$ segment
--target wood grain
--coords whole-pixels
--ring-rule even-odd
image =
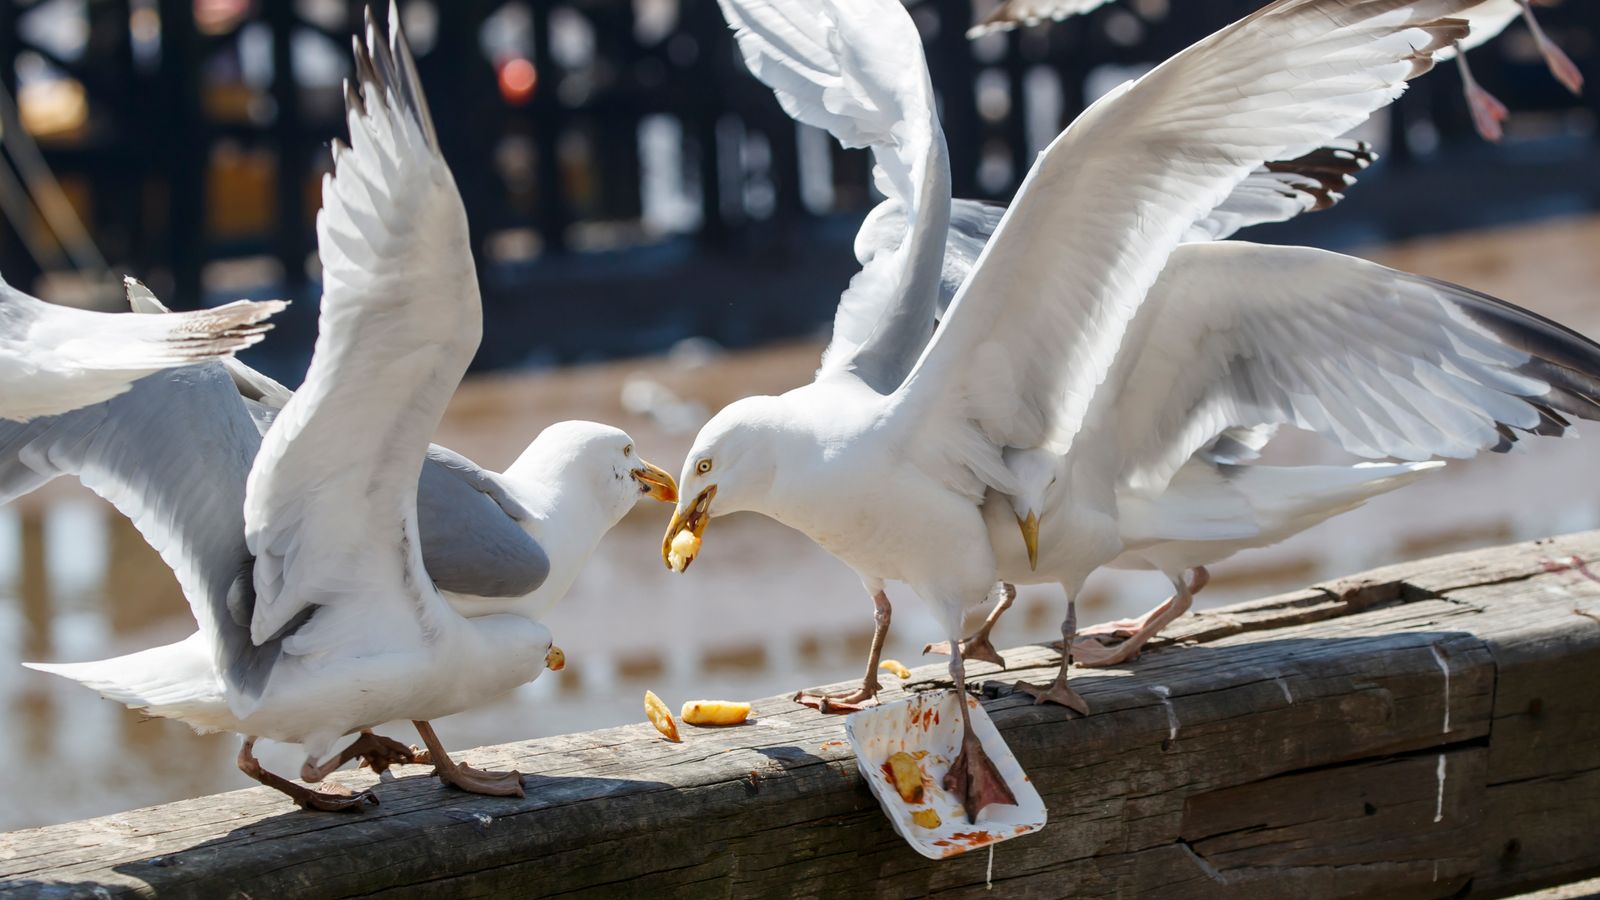
[[[1046,830],[994,848],[993,883],[1009,897],[1435,897],[1506,894],[1600,872],[1600,580],[1586,561],[1600,561],[1600,531],[1391,567],[1291,594],[1190,616],[1128,669],[1083,673],[1076,684],[1095,711],[1082,719],[1011,690],[1013,680],[1048,678],[1056,656],[1044,645],[1007,651],[1010,672],[975,664],[991,715],[1051,809]],[[473,764],[527,772],[525,800],[473,797],[443,788],[418,767],[377,788],[383,805],[361,816],[299,812],[265,789],[240,791],[102,818],[0,835],[0,888],[20,894],[183,897],[394,896],[985,896],[986,852],[935,863],[916,855],[895,836],[860,778],[843,740],[842,721],[771,697],[755,703],[752,722],[730,729],[685,729],[683,744],[668,744],[645,724],[483,748],[463,755]],[[883,699],[942,684],[943,666],[927,666]],[[334,780],[364,788],[372,776],[342,772]]]

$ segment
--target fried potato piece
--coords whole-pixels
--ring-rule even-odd
[[[676,743],[681,741],[677,726],[669,710],[659,697],[652,692],[647,690],[644,696],[644,712],[651,723],[665,738]]]
[[[565,668],[566,660],[564,653],[559,647],[553,645],[546,655],[545,662],[546,668],[552,671],[560,671]]]
[[[751,708],[749,703],[713,700],[695,700],[684,702],[679,715],[685,724],[700,726],[724,726],[741,724],[748,718]]]
[[[668,558],[669,563],[674,571],[680,573],[684,571],[692,557],[697,554],[702,540],[692,532],[686,529],[678,532],[670,544]]]
[[[893,659],[889,659],[881,662],[879,668],[885,670],[894,675],[902,680],[909,680],[911,676],[911,672],[904,664],[897,660]]]
[[[914,810],[911,815],[912,821],[918,826],[925,829],[934,829],[940,827],[942,821],[935,809],[929,808]]]
[[[886,762],[885,766],[896,789],[903,800],[909,803],[922,803],[924,795],[923,774],[917,759],[902,750],[890,756]]]

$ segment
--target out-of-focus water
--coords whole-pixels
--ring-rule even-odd
[[[757,516],[735,516],[712,523],[701,558],[686,575],[672,576],[660,566],[659,543],[668,509],[642,505],[605,542],[549,623],[570,665],[486,706],[438,723],[447,745],[465,747],[642,720],[641,695],[651,688],[673,707],[690,698],[752,698],[858,676],[871,630],[871,604],[851,572],[799,534]],[[55,822],[249,785],[232,764],[238,740],[232,735],[196,736],[180,723],[145,719],[70,682],[22,669],[17,660],[77,661],[114,655],[181,638],[194,627],[171,574],[126,521],[75,484],[59,483],[0,512],[0,691],[8,727],[0,730],[0,829]],[[1468,461],[1280,545],[1220,564],[1199,603],[1209,606],[1296,588],[1316,579],[1449,550],[1600,526],[1600,429],[1587,428],[1584,441],[1528,441],[1516,453]],[[809,344],[689,363],[668,360],[475,381],[462,389],[439,440],[495,468],[507,464],[543,425],[561,418],[584,417],[616,422],[634,433],[643,455],[676,472],[691,436],[627,410],[623,386],[663,388],[684,401],[686,420],[746,393],[779,391],[809,378],[819,347]],[[1600,333],[1600,308],[1586,305],[1600,280],[1600,222],[1586,221],[1436,241],[1372,254],[1393,265],[1457,281],[1522,303],[1594,335]],[[1101,573],[1081,601],[1088,621],[1134,614],[1165,597],[1164,579],[1145,573]],[[1053,638],[1062,607],[1059,589],[1029,587],[996,635],[1000,647]],[[897,607],[887,655],[915,664],[922,644],[940,637],[931,617],[905,587],[890,586]],[[1305,436],[1290,436],[1275,455],[1307,461],[1336,459]],[[263,761],[290,774],[300,766],[296,748],[262,747]],[[402,740],[414,741],[407,724],[384,729]]]

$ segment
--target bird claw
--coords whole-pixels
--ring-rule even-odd
[[[518,771],[498,772],[482,770],[465,764],[454,763],[447,767],[436,767],[432,774],[446,784],[470,793],[495,796],[523,797],[522,776]]]
[[[963,738],[962,749],[942,781],[943,788],[960,799],[970,824],[974,824],[984,808],[994,804],[1016,805],[1015,795],[1000,774],[974,734],[968,732]]]
[[[1090,711],[1089,706],[1083,697],[1067,685],[1065,679],[1058,677],[1051,685],[1046,686],[1020,681],[1014,684],[1015,689],[1033,696],[1036,706],[1048,702],[1063,706],[1086,717]]]
[[[812,690],[801,690],[793,696],[793,701],[825,714],[841,714],[863,710],[865,702],[875,698],[881,688],[876,682],[864,682],[860,687],[852,691],[830,693]]]
[[[1491,142],[1499,142],[1503,136],[1502,123],[1509,117],[1509,111],[1503,103],[1476,83],[1469,83],[1466,87],[1466,96],[1472,121],[1480,136]]]
[[[380,805],[377,796],[368,789],[355,794],[346,786],[335,784],[329,784],[322,790],[307,789],[293,798],[302,809],[332,812],[343,812],[362,811],[365,807]]]
[[[369,768],[376,774],[382,774],[392,766],[406,764],[427,764],[431,762],[427,757],[426,751],[380,735],[371,734],[362,736],[360,750],[361,760],[357,768]]]
[[[1071,656],[1073,663],[1086,668],[1096,668],[1113,666],[1137,658],[1142,650],[1144,642],[1130,638],[1109,646],[1096,640],[1074,641]]]
[[[961,641],[961,651],[963,660],[979,660],[991,663],[1002,669],[1006,669],[1006,662],[986,635],[976,635]],[[950,641],[926,644],[922,651],[923,655],[950,655]]]

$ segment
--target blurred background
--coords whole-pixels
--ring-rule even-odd
[[[581,416],[628,428],[646,457],[676,472],[695,430],[714,410],[746,393],[777,393],[810,379],[841,288],[856,268],[850,242],[873,196],[865,153],[840,151],[824,133],[794,125],[740,61],[714,0],[511,1],[401,2],[445,152],[469,209],[485,306],[484,344],[438,441],[501,469],[549,422]],[[314,220],[331,138],[343,133],[340,89],[361,7],[345,0],[0,0],[0,275],[53,301],[115,310],[124,272],[144,279],[174,308],[197,308],[249,295],[297,301],[247,361],[293,386],[309,361],[317,310]],[[646,687],[674,705],[696,697],[746,699],[857,676],[871,627],[870,603],[849,571],[803,537],[763,518],[720,519],[690,574],[669,577],[658,560],[667,509],[652,504],[613,531],[550,622],[570,668],[439,726],[448,745],[462,747],[636,721]],[[1491,145],[1472,132],[1455,64],[1442,65],[1360,133],[1384,155],[1338,207],[1240,236],[1339,249],[1490,292],[1600,337],[1600,88],[1574,98],[1547,73],[1523,23],[1468,55],[1478,81],[1512,108],[1504,141]],[[0,759],[0,830],[78,818],[248,784],[233,767],[236,739],[142,718],[73,684],[22,669],[15,661],[94,659],[184,637],[194,626],[170,573],[125,519],[66,479],[0,512]],[[1093,98],[1257,5],[1246,0],[1126,0],[1079,19],[969,42],[963,34],[990,0],[908,2],[922,33],[950,145],[956,195],[1007,200],[1036,153]],[[1525,441],[1515,453],[1463,463],[1282,545],[1221,564],[1199,602],[1206,606],[1297,588],[1317,579],[1438,552],[1600,526],[1600,463],[1590,441]],[[1600,77],[1600,4],[1571,0],[1538,12],[1548,32],[1591,78]],[[1088,621],[1138,613],[1166,596],[1161,577],[1102,572],[1081,600]],[[1062,608],[1058,589],[1032,588],[996,635],[1001,647],[1053,637]],[[937,629],[905,588],[890,589],[898,603],[889,653],[913,665]],[[1337,460],[1316,440],[1290,433],[1274,451],[1284,460]],[[297,771],[298,753],[266,749],[267,763]]]

